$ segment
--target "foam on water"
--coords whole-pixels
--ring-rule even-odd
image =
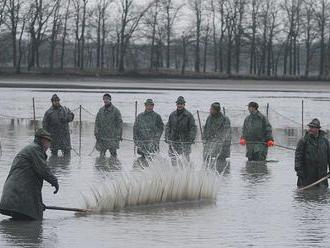
[[[160,204],[170,202],[193,201],[215,201],[216,197],[219,175],[216,171],[195,166],[190,162],[182,158],[178,158],[178,166],[173,166],[170,159],[160,156],[156,156],[153,160],[148,162],[150,166],[141,170],[130,173],[123,174],[114,178],[107,176],[103,183],[99,186],[92,189],[93,199],[90,197],[85,197],[85,203],[87,208],[100,212],[113,211],[143,205]]]

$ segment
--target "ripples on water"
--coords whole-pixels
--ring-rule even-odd
[[[280,162],[254,165],[247,164],[244,156],[245,148],[233,144],[230,165],[223,175],[219,176],[217,184],[210,183],[214,178],[213,174],[207,181],[210,185],[211,198],[217,202],[170,203],[134,208],[125,208],[119,211],[83,216],[77,216],[71,212],[53,211],[46,211],[42,222],[22,223],[13,222],[4,216],[0,216],[0,247],[154,247],[307,247],[329,247],[330,220],[329,193],[316,191],[301,193],[295,192],[296,178],[293,168],[294,152],[272,147],[269,152],[269,158]],[[153,166],[146,177],[131,168],[135,159],[133,144],[128,141],[122,141],[119,156],[122,166],[120,171],[99,162],[97,152],[92,152],[94,143],[93,126],[83,125],[82,156],[77,156],[74,151],[69,159],[50,157],[49,162],[53,172],[59,177],[60,189],[58,195],[53,195],[53,189],[46,182],[43,191],[44,202],[49,205],[72,207],[86,207],[85,197],[90,200],[89,206],[102,208],[102,204],[98,205],[92,199],[91,187],[113,197],[112,191],[103,191],[105,185],[118,184],[127,189],[128,184],[132,191],[137,190],[149,194],[145,189],[152,185],[155,193],[162,186],[149,179],[154,175],[165,178],[176,169],[165,165],[166,171],[162,176],[162,167]],[[13,125],[6,123],[0,126],[0,138],[2,146],[2,155],[0,159],[0,189],[1,191],[12,161],[17,152],[32,140],[33,128],[28,124]],[[282,132],[275,132],[275,138],[280,144],[290,146],[296,144],[298,137],[288,137]],[[198,143],[193,148],[191,159],[194,165],[201,165],[201,147]],[[183,175],[191,175],[192,188],[197,189],[200,185],[195,175],[188,170],[183,174],[177,173],[178,180]],[[78,152],[78,129],[76,125],[72,127],[72,145]],[[168,112],[167,106],[175,97],[171,96],[161,102],[163,113]],[[232,101],[233,95],[216,92],[228,103]],[[86,104],[93,103],[93,108],[97,109],[94,95],[86,98]],[[287,105],[294,112],[298,105],[289,105],[281,100],[273,99],[278,104]],[[194,103],[197,107],[219,97],[214,95],[205,99],[203,103]],[[29,106],[22,106],[23,110],[17,105],[11,110],[26,113]],[[124,137],[131,137],[131,126],[126,126]],[[47,92],[40,96],[44,102],[49,101]],[[162,154],[167,152],[167,144],[161,143]],[[69,94],[75,104],[82,101]],[[234,132],[233,142],[238,141],[239,134]],[[36,114],[42,114],[47,105],[46,102],[41,110]],[[136,181],[130,182],[132,178],[146,182],[141,184]],[[126,202],[128,191],[124,191],[123,198]],[[251,99],[241,95],[247,103]],[[127,97],[121,96],[123,105]],[[322,110],[323,116],[329,115]],[[139,97],[145,99],[145,95]],[[9,99],[5,95],[3,99]],[[22,92],[20,96],[25,97]],[[156,169],[155,174],[152,169]]]

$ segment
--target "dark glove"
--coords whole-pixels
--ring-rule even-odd
[[[43,202],[42,204],[42,210],[45,211],[46,210],[46,206]]]
[[[303,171],[299,170],[300,171],[296,171],[296,175],[301,178],[305,177],[304,176],[304,175]]]
[[[59,189],[59,185],[57,181],[51,185],[54,187],[55,187],[54,195],[55,194],[57,193]]]
[[[123,138],[122,137],[118,137],[118,139],[121,143],[123,140]]]

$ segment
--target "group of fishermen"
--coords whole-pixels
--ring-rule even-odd
[[[47,165],[47,158],[46,151],[50,148],[52,156],[56,156],[60,149],[65,157],[70,155],[71,146],[69,128],[69,122],[73,121],[75,115],[66,107],[61,105],[59,97],[55,94],[51,97],[52,106],[45,113],[43,121],[43,128],[36,130],[34,142],[22,149],[15,157],[8,176],[4,185],[0,205],[0,213],[11,216],[15,219],[34,220],[42,219],[43,212],[46,208],[42,201],[41,191],[44,179],[55,188],[54,194],[58,193],[59,187],[57,178],[52,174]],[[160,115],[154,111],[154,101],[150,99],[145,100],[145,110],[137,116],[133,129],[133,139],[142,160],[152,159],[153,155],[159,152],[159,144],[165,128],[165,141],[169,146],[168,152],[175,166],[177,155],[181,155],[190,161],[191,146],[195,143],[197,130],[194,117],[185,107],[185,97],[179,96],[176,101],[176,110],[171,113],[165,126]],[[295,168],[298,178],[297,186],[302,187],[312,183],[327,175],[330,162],[330,151],[329,142],[322,130],[318,119],[313,119],[308,125],[308,129],[304,137],[299,140],[295,154]],[[210,107],[209,115],[202,130],[203,152],[203,159],[206,165],[215,163],[217,169],[230,157],[231,135],[231,127],[229,118],[222,113],[220,103],[215,101]],[[266,161],[268,147],[275,146],[272,134],[272,127],[266,117],[258,110],[259,106],[256,102],[250,102],[248,106],[249,114],[244,121],[242,135],[239,143],[246,146],[246,156],[249,161]],[[100,153],[100,157],[104,157],[108,149],[113,162],[118,164],[117,152],[122,136],[123,123],[120,111],[111,103],[111,94],[103,94],[104,106],[100,108],[96,116],[94,133],[96,140],[96,148]],[[327,179],[317,186],[320,187],[328,186]]]

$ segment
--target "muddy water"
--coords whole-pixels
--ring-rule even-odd
[[[42,222],[23,223],[13,222],[4,216],[0,216],[0,247],[248,247],[329,247],[330,222],[329,193],[311,191],[306,194],[300,194],[295,191],[296,178],[293,169],[294,153],[289,150],[274,148],[270,149],[269,158],[276,161],[265,165],[248,165],[244,157],[244,148],[234,144],[232,148],[231,163],[225,174],[220,177],[216,203],[170,204],[155,207],[149,206],[99,215],[77,216],[70,212],[46,211]],[[59,92],[63,104],[75,110],[81,103],[89,113],[83,111],[81,158],[74,152],[69,160],[50,158],[50,166],[59,179],[61,189],[57,195],[52,194],[52,188],[46,184],[43,190],[44,202],[49,205],[84,207],[83,195],[89,196],[90,188],[99,185],[107,175],[114,176],[124,173],[131,173],[134,158],[133,145],[129,140],[132,136],[131,128],[134,117],[134,100],[139,102],[139,110],[142,110],[142,103],[145,98],[152,97],[156,100],[157,111],[161,113],[165,122],[168,115],[174,108],[173,102],[178,95],[186,94],[188,106],[193,112],[198,109],[207,112],[209,103],[214,100],[219,100],[229,109],[227,113],[236,127],[240,126],[245,116],[246,102],[255,99],[264,108],[268,102],[272,108],[287,118],[280,117],[270,110],[270,117],[274,118],[272,124],[276,129],[274,138],[285,146],[295,145],[300,134],[301,102],[303,98],[305,106],[305,122],[312,116],[319,117],[325,127],[330,121],[326,100],[330,94],[300,93],[276,93],[276,98],[272,93],[220,92],[171,92],[163,91],[143,92],[137,91],[116,92],[112,94],[114,103],[122,110],[125,123],[124,140],[119,151],[119,157],[122,163],[122,170],[113,170],[106,165],[98,163],[98,154],[93,151],[93,115],[102,104],[100,100],[102,90],[93,92]],[[27,119],[13,119],[32,116],[32,97],[35,97],[37,118],[40,119],[49,104],[49,99],[53,91],[40,91],[36,89],[2,89],[0,95],[0,137],[2,148],[2,155],[0,161],[0,191],[7,176],[11,162],[17,152],[32,140],[33,128]],[[79,129],[77,122],[71,126],[73,148],[79,153]],[[192,162],[201,163],[201,146],[197,143],[193,148]],[[234,134],[233,143],[237,143],[239,130]],[[161,150],[166,155],[167,148],[163,142]],[[294,128],[288,137],[288,127]],[[202,123],[205,118],[206,114],[202,116]],[[76,118],[80,113],[76,110]]]

